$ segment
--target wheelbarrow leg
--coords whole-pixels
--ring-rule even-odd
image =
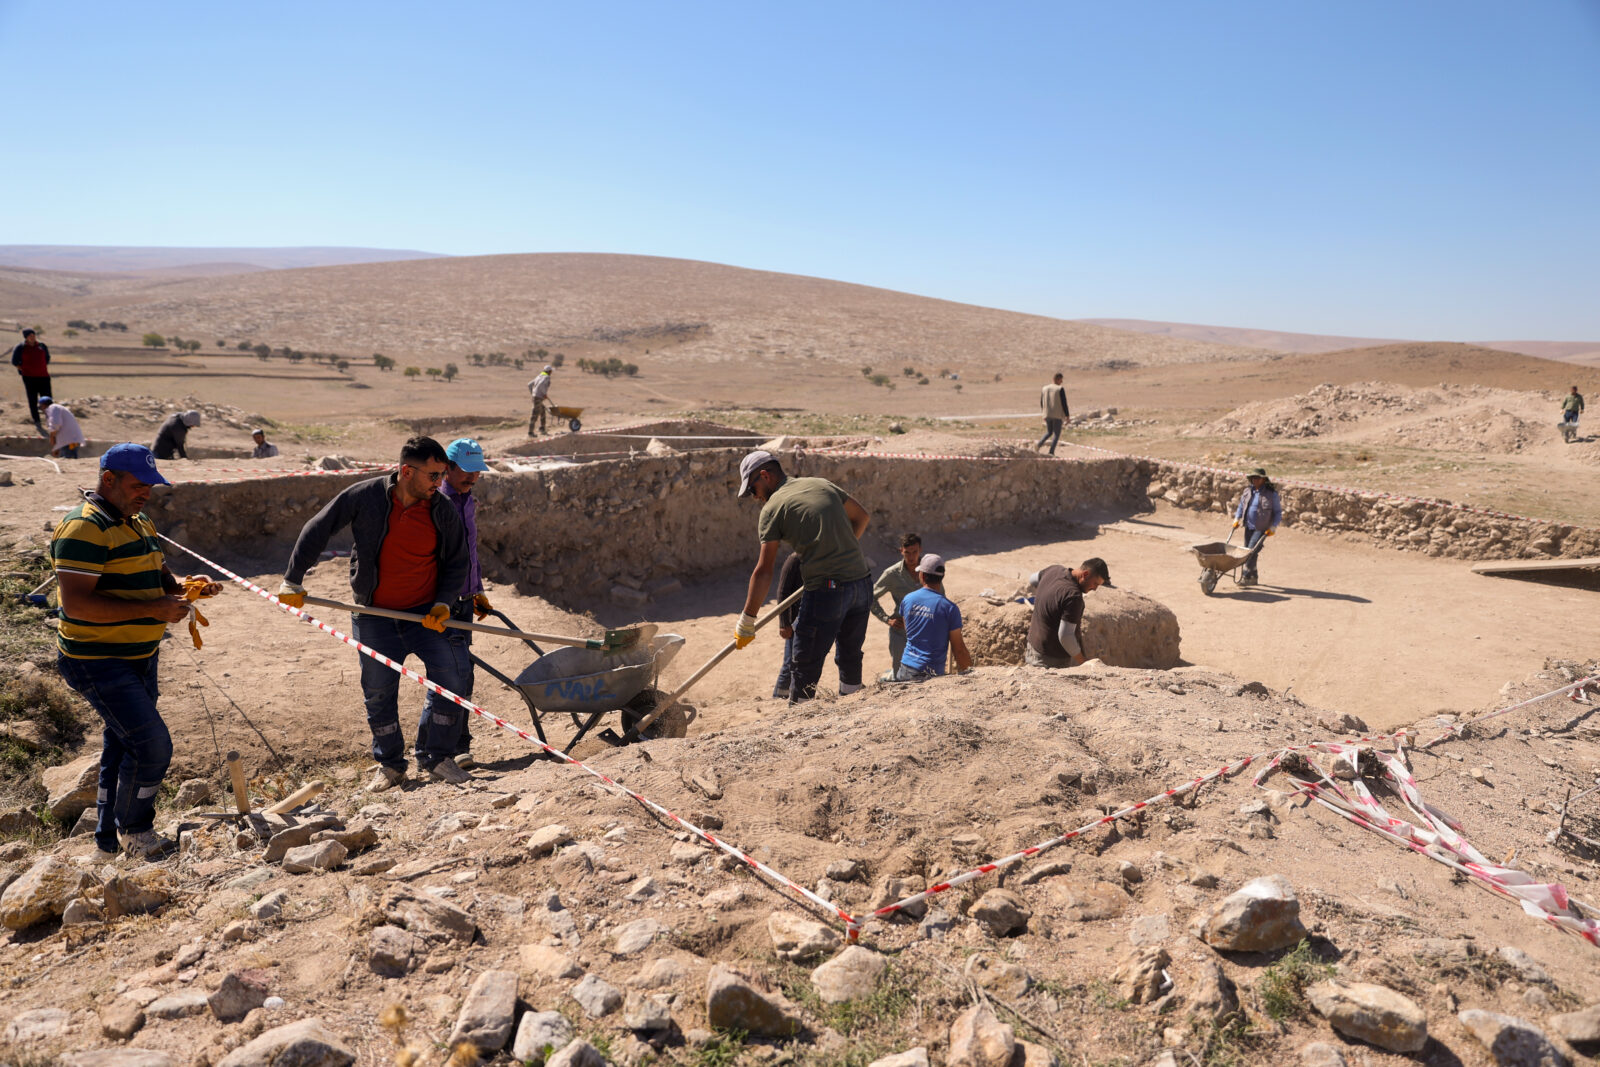
[[[586,720],[580,721],[579,713],[571,713],[577,728],[576,733],[562,751],[569,755],[578,742],[582,740],[601,720],[606,712],[602,710],[590,714]]]
[[[506,675],[474,654],[469,653],[469,658],[474,665],[483,669],[502,683],[522,697],[529,710],[531,719],[537,736],[541,742],[548,745],[548,741],[542,727],[541,714],[524,692]]]

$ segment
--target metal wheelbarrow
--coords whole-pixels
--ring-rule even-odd
[[[570,431],[575,433],[581,430],[581,423],[580,418],[585,408],[580,407],[559,406],[552,405],[551,412],[556,419],[566,419]]]
[[[1198,580],[1204,594],[1211,595],[1221,577],[1238,569],[1254,558],[1260,551],[1265,540],[1264,536],[1254,548],[1240,554],[1231,553],[1229,542],[1210,542],[1188,546],[1203,568]]]
[[[653,687],[659,673],[684,644],[684,638],[674,634],[656,634],[642,644],[616,652],[570,647],[543,654],[513,679],[473,654],[472,662],[518,693],[528,706],[537,736],[548,745],[542,719],[545,714],[570,714],[576,731],[563,750],[568,753],[611,711],[621,710],[624,730],[650,713],[659,695]],[[693,717],[688,708],[674,707],[649,731],[653,737],[683,737]]]

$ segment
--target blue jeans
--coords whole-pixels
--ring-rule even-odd
[[[1050,443],[1050,455],[1054,455],[1056,450],[1063,427],[1064,420],[1053,418],[1045,418],[1046,429],[1044,434],[1035,446],[1035,450],[1048,442]]]
[[[793,654],[795,639],[792,635],[785,640],[783,660],[773,693],[774,699],[786,699],[790,694],[793,675]]]
[[[805,591],[799,603],[794,629],[791,671],[790,702],[797,703],[814,697],[828,651],[832,648],[841,684],[861,685],[863,649],[870,611],[872,581],[868,576],[853,581],[833,582]]]
[[[86,699],[104,721],[97,802],[96,845],[111,853],[118,850],[118,831],[130,834],[153,830],[157,794],[172,757],[173,748],[170,734],[158,711],[158,653],[143,659],[76,659],[58,655],[57,668],[65,682]]]
[[[352,615],[353,637],[399,664],[412,654],[422,661],[424,673],[429,680],[461,696],[471,674],[465,652],[444,635],[415,622],[395,620],[369,615]],[[372,741],[372,756],[381,765],[404,772],[407,764],[398,713],[400,674],[369,656],[359,655],[361,683]],[[425,769],[454,754],[467,711],[430,690],[425,699],[417,730],[416,753],[419,766]]]
[[[1255,548],[1258,543],[1262,542],[1265,536],[1265,530],[1254,530],[1246,525],[1244,546],[1248,550]],[[1242,576],[1249,578],[1258,578],[1257,563],[1260,557],[1260,552],[1242,567]]]

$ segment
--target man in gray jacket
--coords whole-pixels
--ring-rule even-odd
[[[1050,455],[1054,456],[1065,421],[1070,417],[1068,404],[1063,383],[1063,374],[1058,372],[1054,375],[1052,384],[1043,387],[1041,394],[1041,406],[1044,413],[1046,428],[1044,435],[1035,446],[1036,451],[1046,443],[1050,443]]]
[[[350,561],[350,581],[355,604],[425,616],[419,623],[360,613],[352,615],[353,637],[398,664],[411,654],[422,660],[427,678],[454,693],[466,684],[470,669],[464,648],[446,639],[444,622],[467,579],[470,559],[463,522],[455,506],[437,491],[448,466],[444,449],[430,437],[413,437],[403,445],[398,472],[350,485],[304,525],[294,548],[277,598],[292,607],[303,607],[306,588],[301,584],[334,533],[349,526],[354,540]],[[366,655],[358,655],[362,686],[378,773],[367,788],[376,793],[404,782],[407,765],[398,714],[399,674]],[[452,759],[467,711],[430,691],[419,724],[418,767],[436,780],[459,784],[471,779]]]

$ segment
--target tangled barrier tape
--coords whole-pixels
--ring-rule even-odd
[[[621,791],[639,804],[764,875],[787,890],[837,916],[853,941],[859,934],[860,924],[847,912],[727,842],[691,823],[612,778],[540,740],[535,736],[494,715],[473,702],[450,691],[313,616],[309,612],[286,605],[265,589],[165,535],[157,534],[163,540],[287,613],[309,623],[427,689],[541,749],[548,755],[599,780],[607,786]]]

